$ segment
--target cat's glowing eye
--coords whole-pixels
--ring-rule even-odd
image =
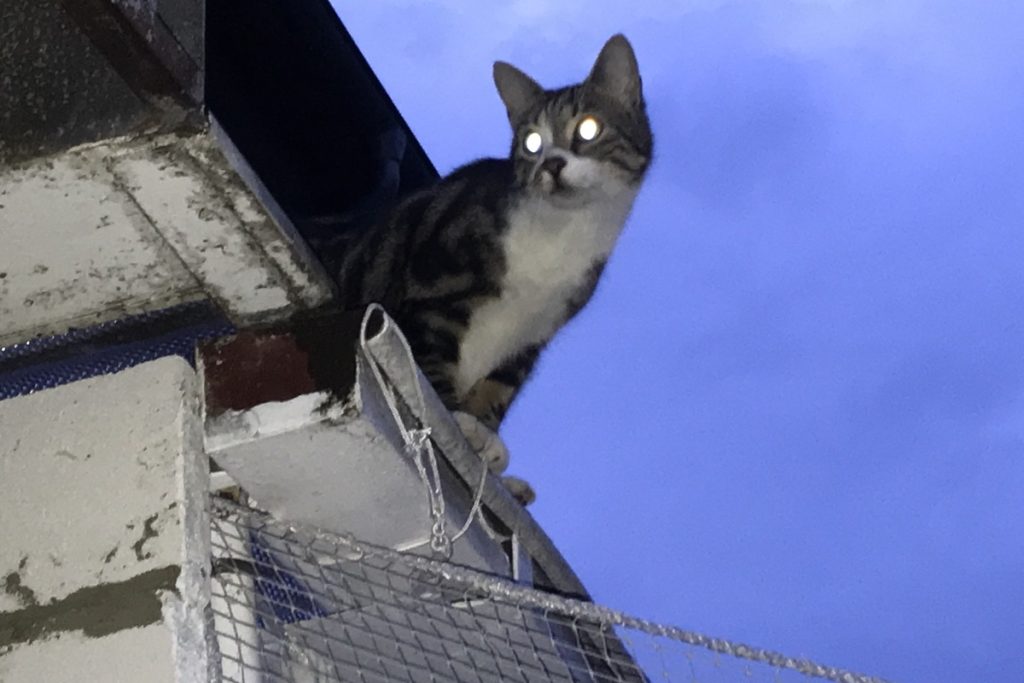
[[[595,139],[601,130],[601,124],[594,116],[587,116],[579,122],[577,129],[577,134],[582,140],[589,141]]]
[[[543,145],[542,137],[540,133],[536,131],[529,132],[524,140],[524,147],[529,154],[537,154],[541,149]]]

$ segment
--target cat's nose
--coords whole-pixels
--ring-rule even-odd
[[[557,179],[567,163],[565,159],[561,157],[547,157],[542,163],[542,168],[550,173],[552,177]]]

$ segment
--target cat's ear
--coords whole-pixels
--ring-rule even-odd
[[[642,100],[642,87],[638,64],[633,49],[623,34],[616,34],[608,40],[602,49],[586,81],[587,84],[613,97],[625,105],[632,107],[638,106]]]
[[[537,101],[542,97],[544,92],[543,88],[527,75],[515,67],[505,62],[498,61],[494,63],[493,74],[494,81],[500,96],[506,106],[510,122],[516,126],[529,112]]]

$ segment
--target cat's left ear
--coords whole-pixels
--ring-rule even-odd
[[[542,97],[544,92],[543,88],[527,75],[515,67],[505,62],[498,61],[494,63],[493,76],[498,91],[507,109],[510,122],[515,126],[527,115],[537,101]]]
[[[585,83],[613,97],[628,107],[638,107],[642,101],[642,85],[635,53],[624,35],[616,34],[605,43]]]

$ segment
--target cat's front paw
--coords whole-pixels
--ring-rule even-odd
[[[478,453],[493,473],[499,474],[507,468],[509,460],[509,452],[498,434],[486,426],[472,414],[456,410],[453,414],[460,428],[471,447]]]
[[[523,479],[513,476],[503,476],[502,480],[505,486],[514,498],[524,506],[531,504],[536,500],[536,494],[531,485]]]

